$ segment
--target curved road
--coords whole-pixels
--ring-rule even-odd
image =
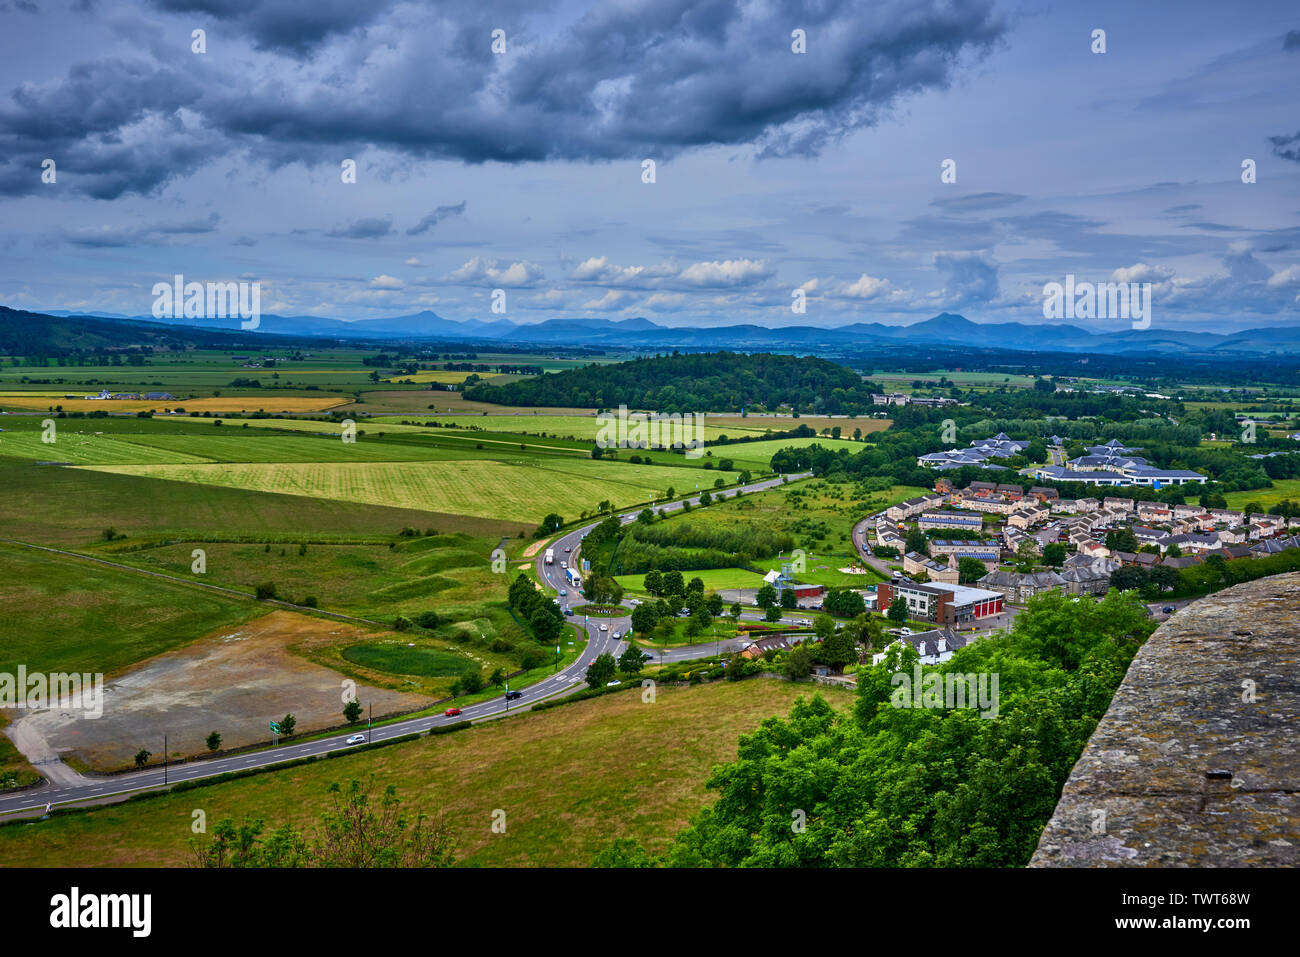
[[[108,776],[82,776],[66,768],[68,784],[51,783],[0,797],[0,816],[33,816],[47,806],[105,802],[109,798],[181,782],[261,767],[310,756],[352,749],[345,739],[363,731],[352,729],[324,738],[215,759],[194,761],[182,764]],[[525,710],[542,701],[571,693],[585,685],[585,672],[589,661],[606,650],[617,656],[625,646],[611,637],[616,630],[625,634],[631,618],[595,619],[585,624],[587,643],[582,653],[572,664],[545,680],[521,689],[521,698],[507,703],[503,696],[464,707],[460,716],[426,715],[370,729],[367,740],[378,742],[462,721],[482,721]],[[557,591],[563,581],[562,558],[565,547],[576,549],[584,536],[598,523],[594,522],[552,542],[557,558],[553,566],[545,566],[543,548],[536,559],[539,577]],[[713,644],[671,650],[664,660],[673,661],[712,652]],[[783,484],[779,477],[743,486],[746,492],[759,491]],[[658,512],[679,511],[684,500],[698,505],[698,496],[657,506]],[[624,524],[634,521],[639,509],[619,515]],[[735,490],[715,494],[713,498],[734,497]],[[788,476],[791,481],[808,477],[808,472]],[[600,631],[600,624],[607,624],[608,631]]]

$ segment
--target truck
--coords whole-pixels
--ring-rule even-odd
[[[570,585],[576,588],[581,586],[582,581],[580,576],[576,570],[572,568],[566,568],[566,577]]]
[[[554,561],[554,548],[548,548],[545,553],[544,558],[545,565],[551,565]]]

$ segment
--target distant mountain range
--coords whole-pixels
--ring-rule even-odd
[[[616,320],[593,318],[554,319],[534,324],[517,324],[505,319],[453,321],[428,310],[408,315],[351,321],[313,316],[262,315],[258,332],[280,335],[375,340],[439,339],[483,343],[508,340],[511,345],[593,346],[620,349],[742,349],[807,352],[868,352],[877,345],[896,352],[909,343],[1020,351],[1140,355],[1145,354],[1242,356],[1300,354],[1300,325],[1248,329],[1224,334],[1156,328],[1137,330],[1118,322],[1113,332],[1099,332],[1068,324],[976,323],[960,315],[945,313],[905,327],[863,322],[834,328],[807,326],[766,327],[750,324],[714,327],[667,327],[643,318]],[[127,316],[107,313],[47,310],[45,315],[170,324],[193,328],[200,324],[192,320],[158,320],[151,316]],[[208,329],[238,330],[239,319],[202,321]]]

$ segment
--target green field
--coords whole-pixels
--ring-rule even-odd
[[[640,693],[619,693],[490,723],[460,733],[393,745],[377,753],[360,753],[157,798],[0,827],[0,855],[8,866],[186,866],[190,861],[192,810],[202,806],[210,826],[222,819],[263,818],[270,829],[287,820],[312,828],[329,802],[328,785],[374,774],[377,787],[394,784],[407,809],[443,813],[457,840],[457,862],[464,866],[586,866],[600,849],[616,838],[630,837],[657,851],[713,796],[703,785],[713,765],[735,757],[739,735],[753,730],[766,717],[785,714],[807,686],[757,679],[684,688],[659,687],[654,704],[643,704]],[[818,689],[836,707],[847,708],[854,699],[849,691]],[[506,833],[493,833],[489,826],[495,809],[506,811]]]
[[[1271,488],[1226,493],[1225,498],[1229,509],[1240,509],[1248,503],[1257,502],[1266,509],[1288,499],[1293,502],[1300,502],[1300,479],[1275,479]]]
[[[211,592],[0,542],[0,608],[4,609],[5,625],[0,646],[0,672],[13,673],[20,663],[29,671],[113,673],[139,661],[184,645],[214,629],[246,621],[266,612],[264,606]]]
[[[271,463],[94,466],[95,470],[150,478],[413,509],[420,508],[518,522],[537,522],[551,510],[570,517],[608,499],[618,507],[629,507],[650,498],[663,498],[667,487],[688,488],[698,481],[699,470],[568,459],[560,463],[536,461],[528,464],[492,461],[459,461],[404,463]],[[714,476],[733,483],[736,474],[713,472]]]
[[[687,571],[682,571],[683,579],[688,582],[698,576],[704,583],[706,591],[711,590],[759,588],[763,582],[762,575],[740,568],[724,568]],[[643,587],[645,575],[641,574],[621,575],[614,577],[626,590],[642,595],[646,594]]]
[[[412,509],[268,493],[168,481],[82,469],[41,466],[29,460],[0,458],[0,528],[7,537],[43,544],[84,545],[101,539],[104,529],[111,527],[134,543],[142,536],[230,540],[256,538],[279,542],[346,540],[362,536],[390,536],[407,527],[490,536],[510,536],[536,525],[436,512],[428,508]]]

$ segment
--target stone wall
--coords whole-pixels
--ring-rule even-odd
[[[1031,862],[1030,867],[1300,866],[1300,572],[1240,584],[1189,605],[1163,624],[1140,650],[1070,776]]]

